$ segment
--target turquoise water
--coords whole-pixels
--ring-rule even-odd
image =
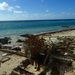
[[[71,19],[68,20],[36,20],[22,21],[0,21],[0,37],[2,37],[14,35],[28,34],[33,34],[47,31],[60,30],[65,28],[61,26],[66,26],[75,27],[75,20],[73,19],[69,20]]]

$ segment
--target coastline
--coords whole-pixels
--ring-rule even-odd
[[[43,31],[44,32],[34,33],[34,34],[32,34],[32,35],[36,35],[36,36],[43,36],[43,35],[52,35],[52,36],[59,36],[59,34],[62,34],[63,35],[63,33],[65,34],[66,32],[68,35],[65,36],[75,36],[74,34],[72,35],[72,34],[70,34],[70,33],[75,32],[75,28],[59,29],[59,30],[45,31],[45,32]],[[7,38],[10,37],[12,40],[13,43],[19,39],[24,39],[28,37],[28,35],[31,35],[31,34],[11,35],[11,36],[0,37],[0,39],[3,38],[7,37]],[[69,32],[71,32],[69,33]],[[69,34],[68,34],[69,33]],[[69,34],[70,34],[70,35]]]
[[[71,28],[67,29],[62,29],[53,31],[41,32],[33,35],[39,35],[37,36],[42,35],[53,34],[60,33],[64,32],[75,31],[75,28]]]
[[[32,35],[41,36],[48,36],[46,37],[53,36],[75,36],[75,28],[70,28],[72,29],[66,29],[53,31],[42,32],[34,34],[32,34]],[[16,35],[10,36],[11,40],[11,44],[13,45],[14,43],[15,45],[18,39],[25,40],[27,38],[28,38],[29,35],[31,35],[31,34],[24,34],[20,35]],[[4,36],[3,38],[5,38]],[[1,38],[0,37],[0,39],[1,39]]]
[[[13,35],[13,36],[17,36],[27,34],[36,34],[34,35],[39,34],[40,34],[48,32],[52,33],[55,32],[67,29],[72,28],[73,30],[73,26],[75,29],[75,19],[66,19],[68,20],[64,19],[59,19],[55,20],[56,19],[52,20],[38,20],[34,21],[36,20],[21,21],[4,21],[0,22],[0,38],[7,37],[9,37]]]
[[[47,37],[54,36],[75,36],[75,28],[71,28],[73,29],[68,29],[60,30],[52,31],[42,32],[35,34],[32,35],[41,36],[45,36]],[[29,36],[27,35],[31,35],[32,34],[24,34],[22,35],[15,35],[17,36],[13,35],[15,36],[10,36],[11,40],[11,44],[13,45],[17,43],[15,42],[19,39],[24,40]],[[1,52],[0,54],[1,56]]]
[[[63,29],[50,31],[41,32],[33,34],[31,35],[42,36],[48,35],[51,36],[60,36],[58,35],[65,36],[75,36],[74,32],[75,34],[75,28],[66,28],[68,29]],[[20,34],[22,35],[17,35],[5,36],[7,37],[5,38],[10,38],[12,43],[14,43],[12,44],[16,43],[17,40],[20,39],[24,40],[25,39],[30,35],[32,34]],[[4,38],[6,37],[3,37],[1,38],[0,39]]]
[[[13,69],[19,65],[20,65],[21,62],[26,59],[26,58],[19,55],[20,54],[16,55],[15,54],[15,53],[12,55],[7,56],[11,59],[10,60],[4,63],[3,62],[0,69],[1,73],[0,72],[1,75],[5,72],[7,72],[9,75]],[[75,36],[75,28],[71,29],[62,30],[54,31],[49,32],[51,31],[46,32],[42,32],[37,34],[32,34],[38,36],[42,36],[47,35],[48,39],[50,35],[51,36]],[[13,43],[17,43],[15,41],[18,39],[22,39],[27,37],[21,37],[27,35],[25,34],[22,35],[16,36],[12,36],[10,37],[14,39],[12,41]],[[7,70],[7,66],[11,69],[9,70],[8,68]],[[12,61],[13,63],[11,66]],[[75,61],[74,64],[75,66]],[[30,35],[30,34],[29,33],[29,35]],[[15,42],[13,42],[13,41],[14,41]],[[22,55],[23,55],[23,54],[22,53]],[[17,59],[17,60],[16,61],[16,59]],[[15,61],[15,62],[14,63],[14,61]],[[9,65],[8,66],[8,64],[9,64]]]

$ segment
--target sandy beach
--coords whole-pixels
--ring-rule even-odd
[[[51,36],[75,36],[75,30],[71,30],[69,31],[65,31],[54,33],[51,34]]]
[[[11,59],[1,64],[0,71],[0,75],[1,75],[6,72],[7,72],[8,75],[10,74],[13,69],[19,65],[20,65],[21,62],[27,58],[23,57],[13,54],[14,55],[7,56]],[[49,38],[51,35],[52,37],[59,36],[75,36],[75,30],[68,30],[70,31],[65,31],[53,33],[49,34],[51,33],[46,33],[44,34],[48,36],[45,37]],[[25,37],[17,36],[11,36],[11,43],[14,44],[15,44],[18,39],[23,39],[24,41]],[[71,72],[67,74],[64,75],[74,75],[75,72]],[[74,60],[73,66],[75,66],[75,62]],[[43,36],[44,36],[44,35],[43,34]],[[75,71],[75,70],[74,69],[74,71]]]
[[[23,57],[13,54],[14,55],[7,56],[11,59],[1,64],[0,71],[0,75],[4,74],[6,71],[8,75],[10,74],[13,69],[19,65],[20,65],[21,62],[27,58]]]

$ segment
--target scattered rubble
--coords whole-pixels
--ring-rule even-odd
[[[27,39],[25,40],[24,45],[25,55],[27,58],[26,60],[22,62],[19,66],[15,68],[11,74],[12,75],[13,75],[12,73],[14,72],[15,74],[15,70],[18,74],[19,71],[19,74],[18,75],[22,74],[29,75],[71,75],[69,74],[74,75],[75,71],[75,53],[74,55],[75,51],[75,37],[68,37],[70,36],[64,37],[56,37],[55,42],[54,40],[52,41],[50,36],[49,39],[50,40],[45,40],[45,38],[37,36],[32,35]],[[32,65],[29,67],[27,66]],[[16,73],[15,75],[17,75]],[[56,41],[57,40],[59,41]]]

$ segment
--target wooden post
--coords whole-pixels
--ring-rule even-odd
[[[41,70],[40,69],[40,63],[38,61],[37,66],[37,71]]]
[[[36,64],[34,60],[34,67],[36,70]]]

